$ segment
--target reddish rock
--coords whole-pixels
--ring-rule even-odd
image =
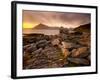
[[[73,49],[72,52],[71,56],[73,57],[84,57],[88,55],[90,53],[86,52],[88,51],[88,48],[86,47],[81,47],[77,49]],[[82,56],[82,55],[83,55],[84,56]]]

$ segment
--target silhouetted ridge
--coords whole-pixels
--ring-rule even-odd
[[[90,32],[91,28],[91,23],[87,24],[81,25],[73,30],[76,30],[74,31],[83,32]]]

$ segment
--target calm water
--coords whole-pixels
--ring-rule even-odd
[[[51,35],[55,35],[59,34],[59,30],[58,29],[52,30],[43,29],[39,30],[33,29],[35,30],[29,29],[24,29],[23,32],[23,34],[29,34],[33,33],[40,34]]]

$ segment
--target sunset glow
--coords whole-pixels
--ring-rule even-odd
[[[33,28],[39,23],[33,23],[23,22],[23,28]]]
[[[74,28],[80,26],[80,25],[90,23],[90,14],[86,13],[87,14],[82,13],[78,13],[64,12],[57,12],[59,13],[55,12],[47,12],[43,11],[45,12],[39,11],[33,11],[29,10],[31,11],[27,10],[24,10],[23,13],[23,28],[33,28],[37,25],[41,23],[42,24],[44,24],[50,27],[62,27],[60,26],[67,28]]]

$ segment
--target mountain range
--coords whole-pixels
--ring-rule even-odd
[[[27,30],[43,30],[41,29],[50,30],[58,30],[62,27],[55,27],[51,26],[53,27],[43,24],[42,25],[41,23],[37,25],[33,28],[28,28],[22,29],[26,31]],[[90,32],[91,28],[91,23],[87,23],[89,24],[84,24],[77,27],[73,29],[74,31],[83,32]]]

